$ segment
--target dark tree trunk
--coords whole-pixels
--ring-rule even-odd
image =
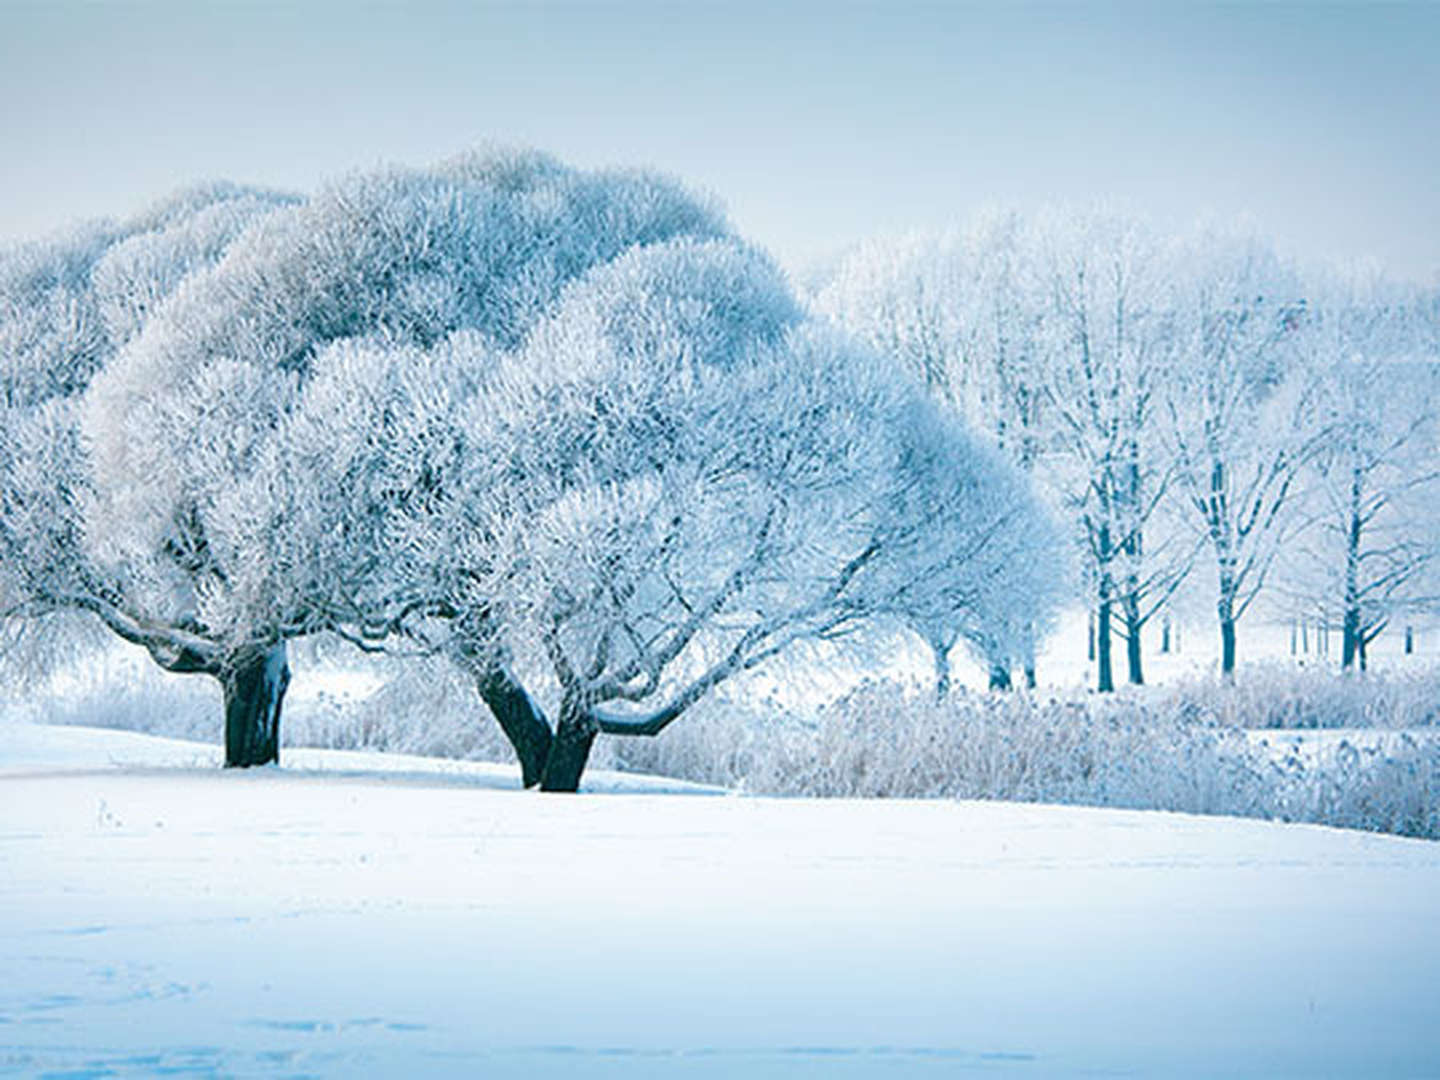
[[[1032,690],[1037,687],[1037,663],[1036,634],[1034,624],[1027,624],[1023,650],[1022,670],[1026,688]]]
[[[224,694],[226,767],[246,767],[279,762],[279,726],[283,699],[290,680],[286,646],[282,641],[263,651],[244,655],[231,661],[220,678]]]
[[[992,664],[989,673],[989,689],[1008,691],[1013,687],[1011,674],[1008,668],[1000,664]]]
[[[1348,670],[1352,668],[1361,654],[1363,647],[1361,635],[1360,614],[1358,607],[1347,607],[1343,617],[1342,630],[1342,670]]]
[[[1134,685],[1144,685],[1142,651],[1142,635],[1143,623],[1140,613],[1140,607],[1137,595],[1132,592],[1121,599],[1124,613],[1128,681]]]
[[[1096,639],[1095,616],[1093,612],[1087,612],[1087,659],[1092,662],[1096,661]]]
[[[942,647],[932,645],[936,682],[936,699],[943,699],[948,696],[951,688],[951,676],[948,652]]]
[[[1114,551],[1108,525],[1101,525],[1098,532],[1096,555],[1099,573],[1098,584],[1096,634],[1097,690],[1102,693],[1114,691],[1113,669],[1112,610],[1116,594],[1111,561]]]
[[[1234,617],[1226,610],[1222,610],[1219,621],[1221,641],[1221,676],[1228,681],[1233,681],[1236,662],[1236,630]]]
[[[1227,681],[1233,681],[1236,659],[1236,624],[1235,605],[1238,589],[1234,576],[1227,565],[1222,564],[1218,583],[1219,587],[1216,606],[1221,642],[1221,676]]]
[[[1404,651],[1405,655],[1412,655],[1414,651],[1414,644],[1413,627],[1406,626],[1404,632]]]
[[[1161,654],[1167,654],[1171,653],[1171,639],[1172,629],[1171,620],[1168,613],[1163,617],[1161,631]]]
[[[476,677],[479,693],[509,741],[521,765],[523,785],[528,788],[540,783],[550,754],[553,738],[549,726],[538,707],[508,669],[501,666],[486,670]]]
[[[577,792],[598,728],[596,721],[581,703],[566,700],[562,705],[558,724],[552,740],[540,783],[540,790],[550,792]]]
[[[1126,639],[1127,665],[1128,681],[1134,685],[1144,685],[1142,653],[1142,642],[1140,629],[1137,625],[1131,629]]]
[[[1102,595],[1098,606],[1096,624],[1097,666],[1098,670],[1097,687],[1099,692],[1111,692],[1114,688],[1113,674],[1111,621],[1112,611],[1107,589],[1102,586]]]
[[[1363,671],[1363,653],[1364,645],[1359,596],[1359,560],[1363,531],[1361,504],[1363,492],[1363,479],[1361,471],[1357,468],[1352,470],[1350,494],[1350,510],[1346,541],[1344,612],[1342,622],[1342,671],[1351,669],[1359,657]]]

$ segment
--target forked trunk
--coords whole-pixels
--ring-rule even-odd
[[[550,792],[577,792],[599,726],[588,710],[579,702],[568,700],[562,703],[558,725],[550,743],[549,753],[540,780],[540,790]]]
[[[936,695],[937,699],[943,699],[948,696],[951,688],[951,678],[948,654],[943,648],[933,647]]]
[[[509,670],[501,666],[483,671],[476,678],[479,693],[499,724],[521,764],[523,785],[527,788],[540,784],[550,754],[553,738],[549,727],[539,708]]]
[[[226,767],[246,767],[279,762],[279,726],[283,699],[290,680],[286,646],[282,641],[263,651],[245,654],[228,664],[221,679],[224,696]]]

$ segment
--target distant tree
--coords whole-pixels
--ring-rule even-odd
[[[1262,589],[1279,553],[1304,523],[1298,496],[1301,474],[1316,449],[1320,435],[1315,422],[1315,378],[1298,351],[1306,309],[1301,285],[1267,248],[1252,239],[1223,237],[1210,233],[1193,240],[1175,280],[1173,304],[1177,321],[1175,378],[1167,385],[1165,434],[1172,444],[1186,513],[1209,552],[1216,574],[1216,609],[1220,638],[1220,667],[1223,677],[1232,679],[1237,657],[1236,626]]]
[[[1098,616],[1098,683],[1102,690],[1113,689],[1112,624],[1126,640],[1130,681],[1142,682],[1141,632],[1186,574],[1194,551],[1164,519],[1175,467],[1168,446],[1158,437],[1159,387],[1170,369],[1174,320],[1167,305],[1165,247],[1137,223],[1112,213],[1054,212],[1029,221],[1014,214],[983,214],[964,228],[934,237],[865,245],[843,263],[816,299],[820,309],[922,378],[934,396],[962,415],[1021,469],[1036,475],[1072,524]],[[1011,665],[1023,665],[1033,686],[1034,635],[1031,644]],[[993,664],[991,685],[1009,685],[1009,665]]]
[[[1440,504],[1440,463],[1435,456],[1440,429],[1440,358],[1425,351],[1424,303],[1366,270],[1355,270],[1313,287],[1304,322],[1302,347],[1317,379],[1315,406],[1325,433],[1309,463],[1306,503],[1312,526],[1287,554],[1283,568],[1285,591],[1308,613],[1342,628],[1342,667],[1366,667],[1368,646],[1398,616],[1423,610],[1434,602],[1427,581],[1430,566],[1440,554],[1440,526],[1434,509]]]
[[[890,562],[910,583],[896,582],[886,604],[931,648],[938,697],[951,689],[951,652],[961,642],[989,672],[992,689],[1007,688],[1011,671],[1033,672],[1034,643],[1049,631],[1066,586],[1065,537],[1035,494],[1031,479],[997,453],[965,432],[954,416],[940,413],[930,437],[911,448],[903,466],[903,508],[895,511],[897,519],[924,522],[907,542],[911,549],[904,560],[892,549]]]
[[[915,234],[892,241],[869,241],[843,260],[816,292],[815,305],[821,312],[921,381],[934,399],[959,416],[1025,474],[1033,473],[1046,450],[1038,372],[1041,318],[1035,269],[1028,254],[1025,222],[1012,213],[986,213],[962,228],[935,235]],[[992,688],[1010,687],[1013,667],[1023,667],[1029,685],[1035,683],[1035,650],[1042,628],[1025,631],[1026,642],[1016,650],[1012,640],[1002,649],[987,648],[984,635],[971,641],[989,670]],[[916,628],[933,651],[938,673],[948,669],[948,658],[967,616],[961,612]],[[936,675],[943,686],[949,675]]]
[[[1165,291],[1170,271],[1164,246],[1133,221],[1112,214],[1054,215],[1041,225],[1035,245],[1036,272],[1044,288],[1040,383],[1054,457],[1053,481],[1078,527],[1087,578],[1095,588],[1097,686],[1101,692],[1114,689],[1111,645],[1115,616],[1119,615],[1130,683],[1144,683],[1141,633],[1188,573],[1195,549],[1172,531],[1159,529],[1176,472],[1175,457],[1160,436],[1163,402],[1174,370],[1176,321]]]

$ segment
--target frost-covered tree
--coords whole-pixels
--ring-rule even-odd
[[[185,188],[125,222],[88,223],[51,240],[19,246],[0,255],[0,617],[33,619],[63,611],[88,611],[126,639],[149,644],[118,600],[111,581],[88,555],[79,510],[93,483],[78,431],[77,401],[101,367],[134,336],[146,314],[192,270],[215,261],[240,232],[258,217],[295,200],[277,193],[221,184]],[[151,652],[163,664],[177,653],[163,647]]]
[[[1022,469],[1037,474],[1072,524],[1099,618],[1099,686],[1112,689],[1111,621],[1126,640],[1130,681],[1142,682],[1141,632],[1187,572],[1192,545],[1176,542],[1174,529],[1159,528],[1174,468],[1167,447],[1157,436],[1158,386],[1167,376],[1173,320],[1166,305],[1165,246],[1137,223],[1112,213],[1053,211],[1034,219],[992,212],[944,235],[865,245],[844,262],[816,300],[819,308],[922,377],[935,396],[960,413]],[[1008,683],[1008,668],[995,666],[993,683]]]
[[[187,667],[215,676],[225,689],[226,763],[247,766],[277,759],[279,713],[288,679],[285,640],[327,628],[382,638],[394,629],[395,612],[350,604],[362,595],[350,574],[374,562],[365,523],[326,516],[334,497],[312,505],[295,498],[302,459],[284,440],[296,430],[287,421],[307,395],[318,354],[340,342],[383,342],[389,349],[428,348],[463,330],[484,346],[476,360],[514,348],[568,280],[631,246],[681,235],[715,235],[726,229],[713,210],[667,180],[632,172],[578,172],[536,153],[499,153],[465,158],[428,170],[387,169],[334,182],[303,204],[267,216],[236,241],[217,264],[194,273],[145,319],[141,332],[94,381],[85,400],[84,432],[92,447],[96,489],[85,509],[91,552],[143,624],[184,640]],[[332,529],[351,530],[347,561],[315,562],[316,549],[333,544]],[[312,421],[324,426],[324,409],[343,404],[309,395]],[[425,498],[425,478],[416,489],[392,493],[397,499]]]
[[[1048,632],[1066,587],[1065,539],[1036,495],[1030,477],[1005,460],[1004,456],[966,433],[954,415],[942,410],[928,421],[935,427],[909,449],[901,464],[905,482],[898,487],[903,503],[892,511],[898,520],[925,522],[907,541],[911,549],[903,560],[894,550],[888,564],[909,581],[894,581],[888,603],[899,620],[912,629],[930,649],[935,670],[937,697],[946,696],[951,684],[951,653],[961,642],[990,674],[991,689],[1008,689],[1010,672],[1024,669],[1032,679],[1035,643]]]
[[[871,619],[930,615],[942,605],[1017,604],[1004,554],[1020,522],[1003,517],[1021,499],[992,499],[993,489],[1019,483],[995,455],[980,449],[915,395],[911,382],[829,332],[801,323],[784,283],[764,258],[731,242],[680,242],[636,249],[578,281],[521,352],[498,364],[455,430],[495,450],[465,455],[471,469],[431,505],[411,503],[394,525],[392,566],[410,564],[407,577],[449,581],[448,619],[474,663],[507,664],[513,655],[540,661],[559,694],[553,725],[530,703],[543,731],[515,743],[527,776],[556,791],[576,788],[596,734],[656,735],[724,680],[765,663],[799,640],[844,633]],[[476,343],[459,341],[417,363],[444,362]],[[997,634],[1003,620],[990,611],[971,612]],[[442,564],[426,571],[426,553],[447,552]],[[941,485],[933,475],[942,464],[951,470]],[[945,506],[931,501],[938,490],[953,500]]]
[[[1317,380],[1314,405],[1324,432],[1307,469],[1306,506],[1312,525],[1285,555],[1284,589],[1304,613],[1342,627],[1342,667],[1366,666],[1368,647],[1395,617],[1422,610],[1432,602],[1426,573],[1440,552],[1440,525],[1434,509],[1440,504],[1440,461],[1435,453],[1440,432],[1440,362],[1426,351],[1423,302],[1378,278],[1374,270],[1354,269],[1312,286],[1302,329],[1302,348]]]
[[[1134,221],[1112,214],[1054,215],[1042,224],[1035,243],[1035,259],[1044,290],[1039,372],[1053,462],[1052,479],[1078,529],[1087,578],[1095,589],[1097,688],[1113,690],[1112,624],[1119,615],[1130,683],[1144,683],[1141,632],[1187,574],[1194,546],[1159,525],[1175,472],[1174,458],[1160,436],[1163,403],[1175,364],[1176,318],[1167,303],[1168,260],[1163,245]]]
[[[935,235],[921,234],[866,243],[842,261],[815,294],[816,309],[923,382],[933,398],[998,447],[1006,458],[1026,473],[1033,473],[1045,451],[1039,376],[1040,291],[1024,221],[1014,213],[986,212],[963,227]],[[984,635],[970,639],[990,670],[992,687],[1010,686],[1012,667],[1023,666],[1030,686],[1035,682],[1034,653],[1042,629],[1036,626],[1019,652],[987,648]],[[934,653],[941,685],[962,617],[916,627]]]
[[[1236,625],[1259,594],[1280,551],[1303,523],[1298,497],[1300,474],[1317,446],[1314,373],[1302,363],[1299,347],[1306,306],[1298,282],[1268,248],[1252,239],[1204,234],[1193,240],[1174,279],[1177,359],[1165,402],[1166,436],[1172,442],[1185,511],[1214,562],[1222,676],[1232,678],[1236,662]]]

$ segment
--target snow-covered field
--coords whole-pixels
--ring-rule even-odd
[[[214,770],[211,748],[122,733],[0,724],[0,1073],[20,1075],[771,1076],[1437,1076],[1440,1068],[1440,845],[1373,835],[1225,819],[1006,804],[703,797],[706,790],[630,777],[596,776],[590,795],[553,797],[515,791],[509,769],[358,754],[291,751],[286,769]]]

